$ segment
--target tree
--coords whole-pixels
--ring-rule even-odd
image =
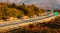
[[[12,7],[16,7],[16,4],[14,3],[13,2]]]

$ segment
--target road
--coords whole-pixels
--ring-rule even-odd
[[[34,21],[39,20],[47,18],[54,16],[53,13],[50,13],[46,14],[46,15],[41,17],[39,16],[35,18],[24,19],[20,19],[22,20],[18,22],[12,21],[10,22],[12,23],[6,24],[0,24],[0,27],[8,26],[13,25],[24,23],[29,22],[36,22]]]

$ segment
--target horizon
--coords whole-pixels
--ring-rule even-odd
[[[25,3],[27,5],[33,5],[31,4],[38,6],[36,7],[40,7],[44,9],[60,9],[60,0],[0,0],[0,2],[4,2],[11,3],[21,4]]]

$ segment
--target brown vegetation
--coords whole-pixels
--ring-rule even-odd
[[[22,27],[16,28],[12,30],[5,32],[3,33],[60,33],[60,17],[58,17],[54,20],[50,21],[46,23],[44,23],[46,22],[42,23],[30,24],[26,26]],[[2,32],[1,31],[1,33],[2,33]]]
[[[36,15],[38,15],[44,13],[43,10],[44,9],[39,8],[34,5],[25,5],[23,2],[23,5],[18,5],[14,3],[13,4],[5,3],[0,3],[0,19],[3,19],[4,20],[11,16],[17,18],[21,18],[21,16],[26,16],[30,17]]]

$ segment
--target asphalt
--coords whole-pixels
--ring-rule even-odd
[[[0,27],[8,26],[20,24],[24,23],[31,22],[35,23],[35,21],[47,18],[53,17],[54,16],[53,13],[49,13],[41,17],[39,16],[35,18],[31,18],[24,20],[26,19],[23,19],[19,22],[15,22],[11,21],[11,23],[7,24],[0,24]]]

